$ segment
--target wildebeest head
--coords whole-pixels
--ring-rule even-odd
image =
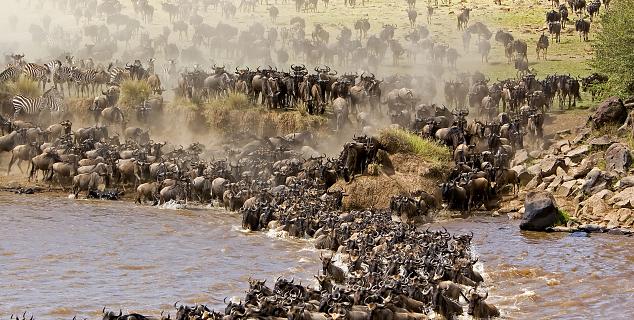
[[[114,311],[110,311],[106,312],[106,308],[104,307],[102,310],[103,315],[102,318],[104,320],[116,320],[120,317],[122,316],[122,310],[120,310],[118,316]]]

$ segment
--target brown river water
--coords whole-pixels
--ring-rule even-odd
[[[201,303],[220,308],[224,297],[243,297],[249,276],[268,279],[268,283],[273,283],[278,274],[313,284],[312,276],[320,269],[319,254],[309,241],[281,238],[269,233],[246,233],[240,229],[240,216],[217,209],[176,210],[136,206],[127,202],[73,200],[44,195],[16,195],[0,192],[0,320],[27,310],[38,319],[70,319],[74,316],[96,318],[100,315],[102,307],[156,315],[162,310],[172,310],[171,304],[178,300],[187,304]],[[595,235],[589,238],[572,237],[566,234],[521,233],[516,224],[504,218],[476,218],[443,223],[451,231],[474,232],[474,249],[479,254],[490,291],[489,300],[501,309],[504,318],[519,319],[631,319],[634,309],[634,237]]]

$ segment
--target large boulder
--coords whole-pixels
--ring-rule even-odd
[[[620,98],[616,97],[610,97],[601,103],[598,107],[596,111],[590,118],[592,122],[592,127],[597,129],[610,124],[616,125],[620,125],[624,122],[627,117],[628,112],[623,102]]]
[[[625,144],[619,143],[614,143],[605,151],[606,170],[609,171],[613,170],[619,173],[625,173],[629,168],[632,162],[632,156],[629,148]]]
[[[556,222],[559,214],[556,202],[553,196],[550,192],[538,191],[536,192],[530,192],[526,195],[525,204],[525,209],[520,226],[520,230],[544,231],[547,227],[552,227]]]

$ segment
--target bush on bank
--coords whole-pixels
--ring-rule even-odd
[[[417,135],[401,129],[395,129],[391,128],[380,131],[379,136],[379,140],[389,153],[398,153],[413,154],[419,156],[424,160],[436,164],[440,164],[451,160],[451,152],[447,147],[435,141],[421,137]]]
[[[144,80],[133,80],[129,79],[121,82],[120,87],[120,97],[119,102],[120,106],[124,109],[128,109],[133,108],[141,104],[148,99],[152,91],[148,83]]]
[[[631,23],[634,18],[634,0],[621,0],[612,2],[610,11],[604,13],[601,17],[601,21],[602,29],[596,34],[596,39],[593,43],[595,54],[591,64],[598,72],[609,76],[609,80],[605,87],[605,94],[608,96],[612,95],[625,96],[634,94],[634,56],[631,49],[634,45],[634,24]]]

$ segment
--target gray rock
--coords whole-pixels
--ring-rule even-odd
[[[558,176],[559,178],[559,176],[563,177],[567,176],[567,174],[565,170],[561,167],[557,167],[556,172],[556,176]]]
[[[596,165],[596,161],[594,157],[589,157],[582,159],[581,164],[580,162],[579,166],[575,167],[572,172],[572,176],[575,178],[580,178],[586,176]]]
[[[577,134],[577,136],[573,139],[572,143],[574,144],[578,144],[583,141],[588,137],[591,132],[591,129],[586,127],[583,127]]]
[[[554,180],[550,183],[546,189],[546,190],[550,192],[554,192],[563,182],[563,177],[561,176],[556,176]]]
[[[520,230],[544,231],[547,227],[552,227],[556,221],[558,216],[558,209],[554,198],[550,192],[530,192],[526,195],[525,204],[525,211],[522,217],[522,221],[520,224]]]
[[[627,176],[623,178],[617,183],[617,188],[622,189],[622,188],[626,188],[634,186],[634,176]]]
[[[634,187],[629,187],[616,194],[607,201],[607,203],[612,205],[618,208],[634,208]]]
[[[609,171],[613,170],[619,173],[626,173],[632,163],[632,156],[629,148],[625,144],[619,143],[614,143],[606,150],[605,154],[606,166],[606,170]]]
[[[556,173],[556,169],[564,165],[564,163],[563,159],[558,158],[554,156],[550,155],[545,158],[541,161],[540,166],[542,173],[542,177],[547,177]]]
[[[590,189],[590,193],[593,194],[606,189],[608,185],[606,181],[601,181],[600,183],[593,185]]]
[[[540,158],[542,154],[542,151],[540,150],[534,150],[529,153],[529,156],[534,159]]]
[[[524,165],[518,165],[510,169],[518,173],[518,176],[520,180],[520,185],[524,186],[534,178],[534,175],[533,175],[529,173]]]
[[[590,117],[590,120],[593,128],[597,129],[609,124],[620,125],[624,122],[627,116],[627,110],[623,103],[621,99],[617,97],[610,97],[602,102],[597,108],[596,112]]]
[[[563,182],[557,189],[557,194],[563,197],[568,197],[572,192],[576,191],[575,188],[577,184],[577,180],[571,180],[569,181]]]
[[[614,142],[608,135],[603,135],[603,136],[595,138],[589,141],[589,143],[592,147],[599,148],[603,148],[608,146]]]
[[[527,183],[525,188],[529,190],[533,189],[538,187],[542,182],[541,178],[539,176],[535,176]]]
[[[588,145],[582,145],[566,153],[567,158],[568,157],[572,159],[571,160],[575,162],[579,162],[583,156],[585,156],[590,150],[590,146]]]
[[[567,144],[562,145],[560,149],[561,153],[566,154],[572,150],[572,148],[571,144],[567,143]]]
[[[538,162],[538,164],[535,164],[527,168],[526,171],[533,176],[541,176],[542,174],[541,166]]]
[[[513,160],[513,164],[515,165],[519,165],[522,164],[529,159],[529,157],[528,153],[525,149],[521,149],[517,151],[516,152]]]
[[[596,224],[583,224],[578,227],[578,230],[584,231],[590,233],[599,233],[604,232],[605,229],[602,227]]]

